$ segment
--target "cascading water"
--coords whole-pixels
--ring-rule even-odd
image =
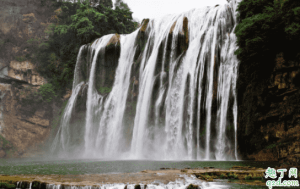
[[[136,159],[171,159],[222,160],[237,159],[237,107],[235,87],[236,86],[238,62],[234,54],[236,47],[236,38],[233,32],[236,24],[235,12],[238,1],[234,0],[225,5],[197,9],[178,15],[170,15],[157,19],[143,21],[141,28],[128,35],[107,35],[97,40],[91,45],[86,45],[81,48],[79,53],[74,77],[73,92],[64,113],[59,130],[52,147],[61,154],[68,154],[71,148],[84,152],[82,157],[95,158]],[[73,127],[70,121],[74,119],[85,120],[80,126],[78,135],[85,140],[72,139],[73,135],[69,132]],[[86,103],[80,110],[78,103]],[[73,146],[70,141],[78,141]]]

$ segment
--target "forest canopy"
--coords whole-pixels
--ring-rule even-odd
[[[48,39],[42,42],[33,40],[28,43],[36,43],[36,53],[34,57],[38,71],[46,77],[49,83],[51,83],[55,91],[63,93],[66,88],[71,88],[77,56],[79,49],[82,45],[90,43],[96,39],[108,34],[116,33],[123,34],[127,34],[133,32],[139,23],[134,22],[132,18],[132,13],[127,4],[120,0],[113,10],[112,4],[107,3],[99,4],[96,6],[91,6],[89,1],[73,3],[67,2],[59,2],[53,1],[52,6],[55,14],[51,17],[51,23],[45,31],[48,35]]]
[[[267,70],[271,71],[275,61],[273,61],[278,53],[284,53],[286,57],[295,57],[300,58],[299,50],[296,48],[300,41],[300,0],[244,0],[239,3],[237,11],[239,13],[238,17],[239,23],[236,28],[235,31],[237,38],[237,44],[239,47],[235,53],[242,64],[248,64],[248,71],[257,73],[256,77],[264,76]]]

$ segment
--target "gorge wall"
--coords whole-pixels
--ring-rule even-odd
[[[40,86],[48,82],[47,80],[37,72],[35,65],[31,60],[32,59],[33,51],[31,42],[34,40],[47,40],[47,28],[56,14],[54,12],[46,1],[32,0],[4,0],[0,2],[0,100],[0,158],[16,157],[33,155],[32,152],[37,153],[41,146],[49,137],[54,118],[59,110],[58,106],[53,102],[49,103],[37,98],[36,94]]]
[[[299,77],[300,70],[299,59],[294,56],[287,56],[288,53],[281,52],[272,60],[265,60],[274,62],[274,67],[270,67],[265,74],[267,78],[262,78],[259,82],[253,78],[253,73],[249,72],[246,65],[240,65],[239,78],[237,86],[238,94],[238,107],[239,111],[238,122],[238,142],[240,151],[244,158],[254,159],[260,161],[277,161],[284,162],[291,165],[299,165],[300,151],[300,107],[299,102],[300,98]]]

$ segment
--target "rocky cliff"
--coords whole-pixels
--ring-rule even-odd
[[[0,3],[0,158],[7,157],[14,157],[25,156],[31,151],[38,148],[49,136],[54,116],[57,115],[57,108],[53,102],[49,103],[37,98],[36,94],[40,86],[48,82],[37,72],[35,66],[31,60],[32,56],[31,42],[35,40],[47,40],[47,28],[55,14],[50,6],[49,1],[29,0],[2,0]]]
[[[300,88],[299,82],[300,72],[300,61],[295,56],[291,56],[286,53],[281,52],[272,60],[265,60],[274,62],[274,67],[267,68],[263,78],[256,78],[257,75],[247,69],[247,65],[240,65],[239,81],[237,86],[238,92],[238,140],[239,150],[243,157],[253,159],[260,161],[279,161],[282,163],[299,166],[300,156]]]

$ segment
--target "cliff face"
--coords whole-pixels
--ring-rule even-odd
[[[261,161],[278,161],[299,166],[300,154],[300,88],[299,81],[300,65],[299,61],[294,58],[285,57],[283,53],[279,53],[274,60],[275,64],[274,68],[270,68],[271,73],[265,79],[260,82],[253,82],[253,80],[247,83],[238,82],[238,140],[239,150],[244,157]],[[245,66],[241,65],[240,70],[239,77],[244,78],[250,75]]]
[[[21,62],[29,59],[31,55],[31,45],[32,41],[37,40],[42,40],[47,38],[46,30],[51,21],[53,21],[54,17],[50,17],[55,14],[54,13],[50,5],[51,1],[39,0],[2,0],[0,3],[0,70],[4,67],[9,65],[12,60],[17,60]]]
[[[45,141],[50,133],[52,120],[54,116],[53,111],[57,110],[54,104],[41,101],[34,99],[36,93],[41,85],[47,83],[46,79],[36,72],[35,65],[30,61],[31,55],[30,41],[34,40],[42,40],[47,38],[46,28],[50,23],[53,13],[47,1],[29,0],[2,0],[0,3],[0,158],[7,157],[14,157],[25,156],[29,149],[35,149]]]

